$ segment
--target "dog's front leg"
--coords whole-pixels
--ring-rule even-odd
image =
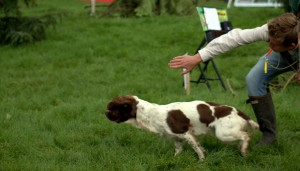
[[[204,151],[202,147],[198,143],[195,138],[194,136],[189,133],[185,133],[184,136],[185,140],[189,143],[197,154],[198,154],[199,160],[201,162],[203,161],[205,157],[204,155]]]
[[[182,142],[178,140],[175,140],[175,156],[181,153],[183,148],[182,147]]]

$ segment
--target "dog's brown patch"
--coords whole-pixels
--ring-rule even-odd
[[[233,109],[231,108],[233,107],[225,106],[216,106],[215,109],[215,114],[214,112],[215,117],[219,118],[224,117],[230,114]]]
[[[220,106],[220,104],[213,102],[207,102],[209,105],[214,106]]]
[[[212,122],[213,122],[215,118],[214,117],[212,114],[212,112],[209,107],[208,105],[203,104],[199,104],[197,107],[198,112],[200,116],[200,121],[201,123],[205,123],[207,126]]]
[[[238,110],[238,115],[244,119],[246,120],[250,120],[250,117],[248,116],[244,113]]]
[[[180,134],[184,133],[188,131],[190,125],[190,121],[184,114],[181,110],[172,110],[168,112],[168,115],[166,120],[168,125],[172,131],[173,132],[179,134]]]

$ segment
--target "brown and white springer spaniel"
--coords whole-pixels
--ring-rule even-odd
[[[222,141],[233,141],[240,140],[241,144],[241,152],[243,156],[246,156],[248,151],[248,144],[250,137],[247,131],[248,125],[256,129],[259,127],[257,123],[251,119],[245,114],[233,107],[210,102],[201,101],[181,102],[177,102],[164,105],[160,105],[148,102],[144,100],[140,99],[136,96],[121,96],[113,99],[107,106],[107,110],[106,115],[108,119],[117,123],[124,122],[160,135],[171,138],[175,141],[175,155],[179,154],[182,150],[182,139],[187,141],[192,147],[198,155],[200,162],[204,160],[204,150],[196,140],[196,136],[209,133],[210,132],[214,132],[216,137]]]

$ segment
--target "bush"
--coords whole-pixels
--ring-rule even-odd
[[[18,45],[29,43],[46,39],[46,29],[51,26],[53,26],[54,27],[57,22],[64,14],[62,13],[60,14],[49,14],[39,17],[4,17],[0,18],[0,45],[7,45],[7,44],[15,46]]]
[[[1,32],[0,33],[0,44],[2,45],[6,44],[17,45],[25,43],[29,43],[35,41],[41,40],[46,38],[45,29],[45,28],[43,24],[40,19],[36,18],[22,17],[4,17],[0,19],[0,28]]]
[[[0,0],[0,15],[2,12],[5,16],[0,18],[0,45],[5,45],[9,44],[14,46],[46,39],[46,28],[50,26],[54,26],[57,22],[58,16],[61,17],[61,14],[49,14],[39,17],[22,17],[18,4],[18,0]],[[31,7],[36,5],[34,0],[23,0],[26,6]]]
[[[105,16],[120,16],[124,17],[131,16],[138,16],[140,17],[158,15],[184,15],[191,14],[191,11],[193,11],[197,3],[196,2],[198,1],[190,0],[117,0],[113,2],[103,14]]]

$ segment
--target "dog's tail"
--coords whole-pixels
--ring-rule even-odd
[[[259,128],[259,126],[254,120],[250,119],[246,121],[248,122],[248,124],[252,127],[250,128],[257,129]]]
[[[246,120],[249,125],[250,125],[252,129],[258,129],[259,127],[259,125],[257,123],[244,113],[238,110],[237,111],[239,116]]]

